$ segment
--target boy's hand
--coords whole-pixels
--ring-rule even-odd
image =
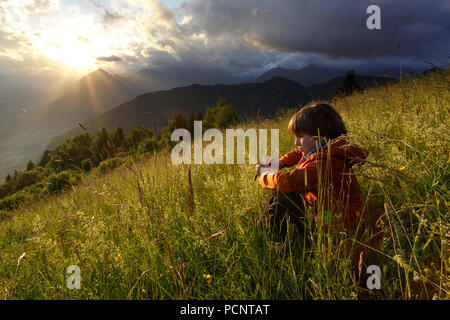
[[[268,165],[258,162],[256,168],[255,181],[256,179],[261,173],[261,169],[264,167],[268,167]]]
[[[272,166],[272,165],[276,165],[276,162],[278,162],[278,165],[276,169],[277,171],[281,166],[282,168],[282,162],[277,159],[271,158],[271,157],[264,160],[266,161],[260,162],[258,160],[256,168],[256,173],[254,179],[255,180],[260,176],[263,171],[268,171],[263,169],[265,168],[268,168]]]

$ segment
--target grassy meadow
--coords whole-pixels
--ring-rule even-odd
[[[311,223],[307,223],[307,233],[301,238],[291,229],[282,240],[269,231],[267,218],[262,212],[272,192],[262,189],[254,179],[255,165],[172,165],[168,152],[136,159],[128,159],[126,164],[103,175],[96,169],[80,183],[58,196],[44,197],[37,202],[25,204],[15,211],[0,211],[0,299],[450,299],[449,155],[450,93],[450,72],[441,72],[382,87],[374,88],[331,101],[343,117],[352,141],[368,149],[370,153],[367,164],[356,169],[364,200],[363,218],[358,234],[343,232],[330,234],[324,231],[312,232]],[[280,129],[280,156],[294,148],[294,137],[288,134],[287,125],[292,111],[288,111],[275,119],[246,124],[239,127]],[[381,270],[381,290],[368,290],[365,281],[367,265],[377,264]],[[81,270],[81,290],[68,290],[66,268],[77,264]],[[358,281],[358,272],[364,280]]]

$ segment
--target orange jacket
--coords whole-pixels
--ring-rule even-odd
[[[323,203],[325,210],[332,210],[331,224],[338,223],[339,215],[342,215],[345,227],[353,228],[357,226],[359,216],[362,211],[362,198],[359,185],[352,169],[356,165],[362,165],[368,156],[368,151],[350,142],[345,134],[331,141],[327,149],[311,154],[306,160],[300,149],[293,150],[280,159],[283,163],[283,167],[291,167],[296,165],[295,170],[288,172],[280,172],[264,174],[259,177],[258,181],[263,188],[271,189],[281,192],[290,192],[301,193],[311,205],[317,208],[318,202]],[[316,214],[315,220],[317,223],[319,218]],[[332,193],[332,197],[328,196]]]

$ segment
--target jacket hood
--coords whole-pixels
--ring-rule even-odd
[[[335,139],[331,140],[330,144],[331,144],[329,153],[331,157],[339,158],[342,159],[352,166],[359,165],[363,165],[369,154],[367,150],[355,144],[350,141],[347,135],[342,135]]]

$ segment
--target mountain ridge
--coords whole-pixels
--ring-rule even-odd
[[[156,132],[167,124],[178,112],[187,115],[191,113],[205,112],[206,108],[214,105],[219,98],[224,98],[237,109],[238,113],[245,119],[254,117],[257,113],[263,116],[271,116],[281,107],[291,108],[306,104],[312,100],[327,100],[335,95],[344,77],[339,77],[320,85],[314,85],[308,88],[292,80],[281,77],[274,77],[266,82],[252,82],[235,85],[207,85],[193,84],[182,87],[145,93],[89,120],[83,124],[87,132],[94,134],[104,128],[110,132],[120,126],[126,132],[140,125],[144,125]],[[62,135],[52,138],[45,150],[53,150],[59,143],[84,132],[80,127],[76,127]],[[368,76],[356,76],[356,80],[360,83],[361,87],[365,88],[375,83],[382,84],[386,83],[388,79]]]
[[[37,115],[38,120],[36,126],[55,129],[70,127],[80,121],[85,121],[89,118],[109,110],[121,103],[125,102],[142,93],[143,89],[136,86],[121,76],[110,74],[101,68],[82,77],[71,86],[67,90],[63,95],[49,104],[44,111]]]
[[[312,85],[326,82],[334,78],[345,75],[346,71],[344,70],[317,65],[312,63],[305,67],[300,69],[292,69],[280,67],[276,67],[269,70],[263,73],[254,80],[258,82],[266,81],[271,78],[275,76],[279,76],[290,79],[299,83],[307,87]]]

